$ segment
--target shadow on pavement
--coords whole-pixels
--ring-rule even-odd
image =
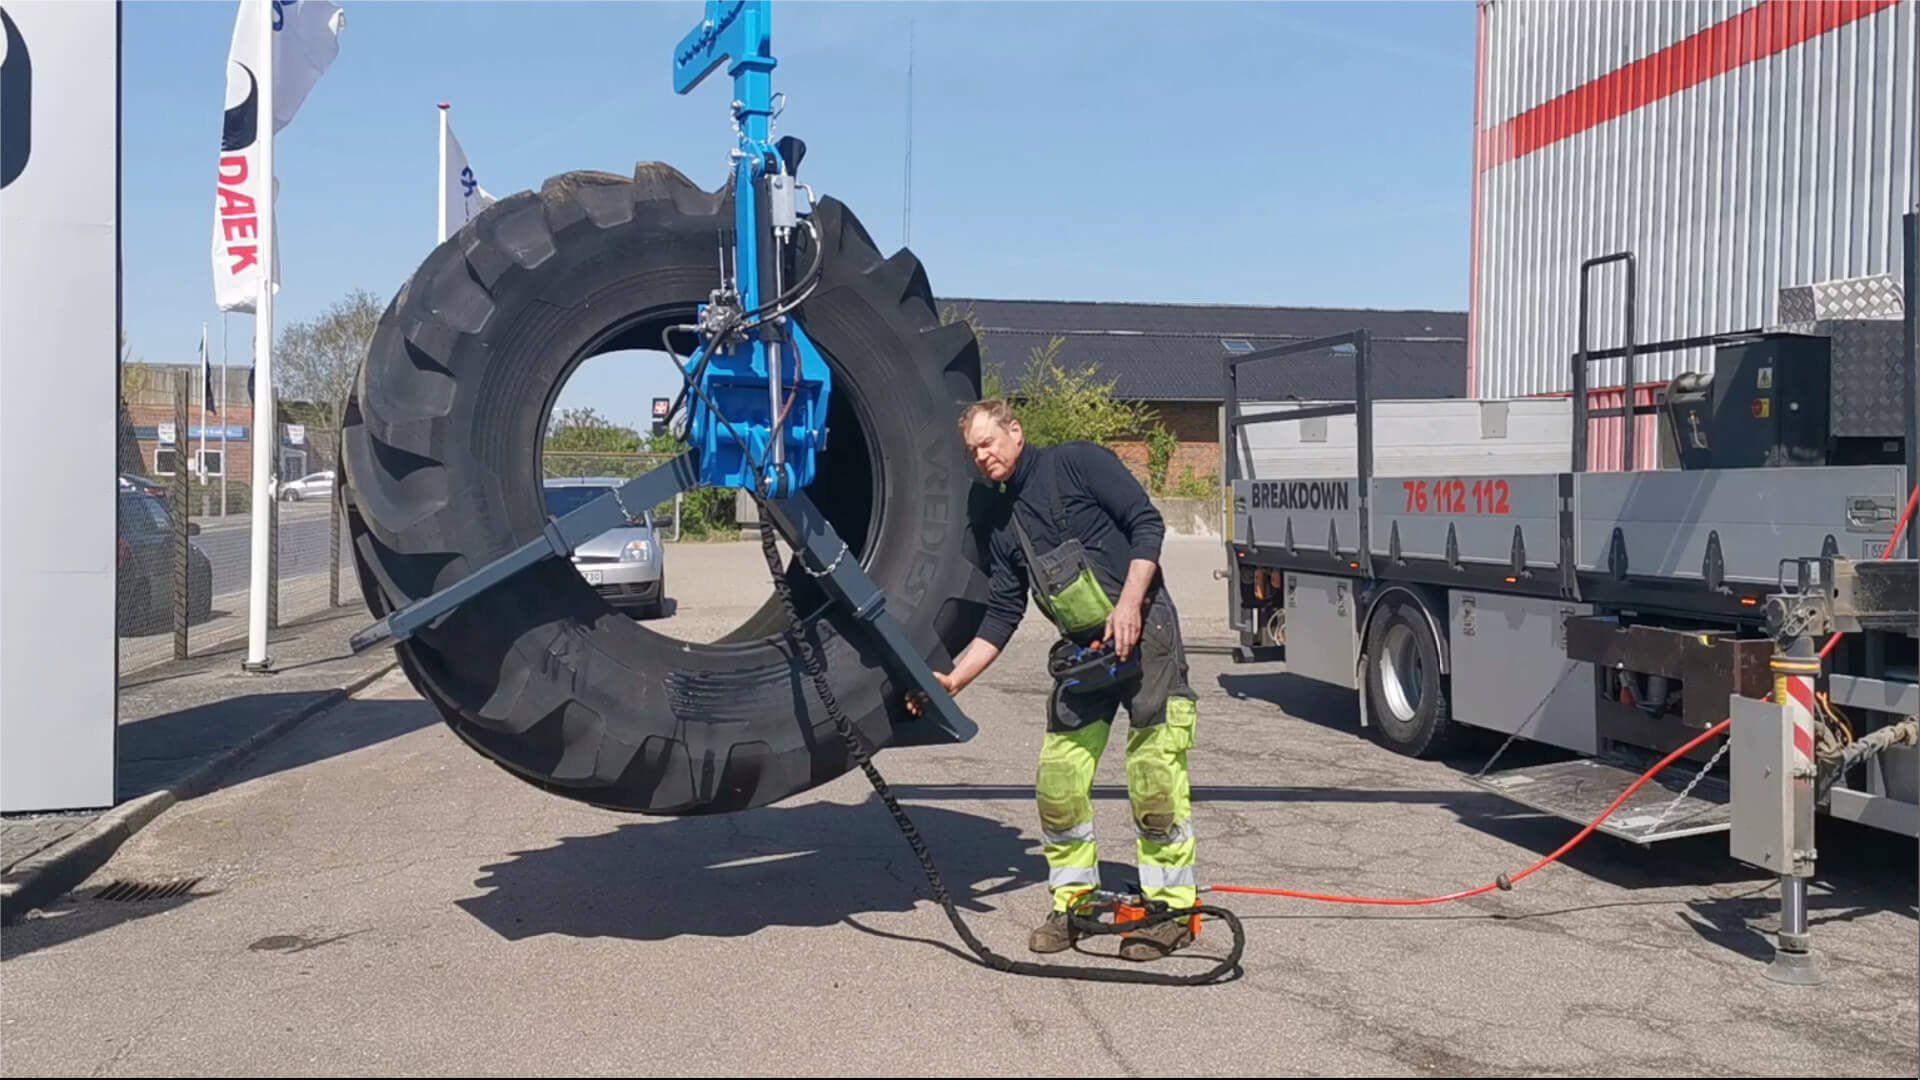
[[[774,926],[827,927],[871,912],[908,912],[932,895],[915,855],[876,797],[858,805],[826,803],[764,808],[737,815],[665,819],[657,823],[625,825],[603,834],[565,839],[554,847],[521,852],[485,868],[475,884],[483,893],[456,903],[509,941],[548,934],[658,941],[687,936],[740,937]],[[1045,867],[1037,842],[990,818],[922,806],[906,809],[931,851],[948,892],[961,912],[993,911],[985,899],[1044,881]]]
[[[173,786],[204,763],[289,718],[322,705],[335,691],[329,689],[279,693],[245,694],[121,724],[118,730],[118,795],[122,802]],[[288,770],[370,746],[439,723],[434,713],[417,702],[367,702],[358,702],[353,725],[330,728],[327,739],[307,738],[290,743],[296,753],[273,753],[270,772]],[[265,775],[250,762],[240,765],[248,776]],[[289,744],[276,744],[278,752]]]

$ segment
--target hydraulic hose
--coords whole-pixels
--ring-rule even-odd
[[[1281,889],[1226,885],[1203,886],[1203,891],[1279,896],[1330,903],[1393,906],[1421,906],[1450,902],[1485,894],[1497,890],[1511,890],[1513,884],[1555,862],[1580,843],[1636,791],[1660,772],[1698,746],[1726,731],[1730,725],[1730,718],[1721,721],[1673,751],[1644,773],[1586,825],[1582,830],[1556,850],[1518,873],[1511,875],[1501,874],[1495,881],[1470,889],[1445,895],[1411,898],[1388,898],[1321,894]]]

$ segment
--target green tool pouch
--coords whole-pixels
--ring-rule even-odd
[[[1114,606],[1095,575],[1089,555],[1077,539],[1069,539],[1043,556],[1036,554],[1030,537],[1015,512],[1013,526],[1027,561],[1031,583],[1037,604],[1062,633],[1069,636],[1079,636],[1103,627]],[[1056,503],[1055,515],[1064,536],[1064,517]]]
[[[1070,541],[1036,560],[1030,560],[1035,584],[1041,594],[1038,598],[1042,609],[1064,634],[1077,635],[1103,627],[1114,606],[1096,578],[1085,550],[1077,540]]]

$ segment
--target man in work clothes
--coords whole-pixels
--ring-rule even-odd
[[[1086,441],[1031,448],[1006,402],[995,400],[969,405],[959,423],[977,468],[1006,492],[993,523],[990,604],[977,637],[956,659],[952,673],[936,675],[949,693],[958,693],[995,661],[1024,616],[1027,592],[1062,633],[1049,662],[1097,640],[1109,642],[1122,661],[1138,658],[1139,673],[1102,689],[1080,693],[1056,680],[1038,767],[1037,800],[1054,910],[1030,936],[1030,948],[1041,953],[1063,950],[1072,943],[1067,910],[1076,895],[1099,886],[1091,788],[1119,704],[1128,708],[1126,771],[1143,896],[1180,910],[1197,903],[1187,760],[1194,738],[1198,698],[1190,687],[1176,611],[1158,569],[1165,522],[1143,488],[1112,451]],[[1130,960],[1151,960],[1191,943],[1190,919],[1164,921],[1126,937],[1120,952]]]

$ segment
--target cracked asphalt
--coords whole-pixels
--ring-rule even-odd
[[[542,794],[459,745],[397,674],[268,748],[219,792],[177,806],[133,838],[87,887],[0,938],[0,1069],[10,1075],[990,1074],[1055,1075],[1917,1075],[1916,851],[1913,841],[1823,822],[1811,921],[1828,982],[1806,990],[1764,980],[1778,908],[1772,879],[1728,859],[1724,835],[1678,840],[1646,851],[1600,834],[1510,891],[1419,909],[1342,907],[1277,898],[1214,894],[1247,922],[1244,974],[1205,989],[1099,984],[1003,975],[973,963],[928,891],[914,856],[858,772],[779,806],[727,818],[657,819],[612,815]],[[1216,655],[1191,655],[1191,679],[1203,698],[1192,767],[1202,881],[1391,896],[1453,892],[1526,867],[1576,831],[1465,784],[1499,743],[1477,739],[1445,761],[1408,761],[1360,734],[1351,695]],[[982,729],[967,746],[887,751],[876,760],[928,842],[966,921],[992,949],[1017,960],[1047,901],[1031,792],[1040,734],[1044,637],[1031,617],[1006,657],[960,698]],[[1132,838],[1118,737],[1098,773],[1097,825],[1108,882],[1130,879]],[[1169,545],[1190,638],[1219,633],[1213,544]],[[200,879],[188,895],[140,904],[87,898],[109,880]],[[1183,973],[1211,965],[1227,946],[1224,924],[1209,923],[1196,949],[1161,966]],[[1125,968],[1107,937],[1049,961]],[[1502,765],[1548,759],[1522,745]]]

